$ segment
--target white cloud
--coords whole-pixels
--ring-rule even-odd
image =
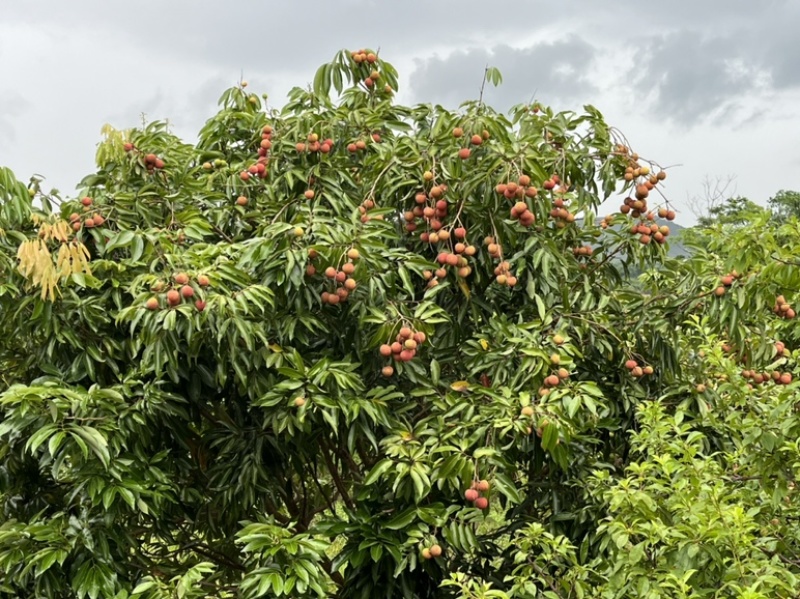
[[[704,176],[736,175],[738,192],[762,202],[778,189],[800,189],[800,152],[788,132],[800,130],[800,68],[796,32],[800,26],[800,7],[790,0],[765,0],[761,3],[715,0],[701,3],[679,0],[654,15],[632,0],[609,3],[581,0],[559,5],[544,1],[420,0],[393,3],[364,0],[254,3],[250,1],[175,0],[146,11],[100,0],[66,3],[59,0],[42,0],[36,3],[7,3],[0,26],[0,159],[25,180],[32,172],[43,172],[52,184],[68,192],[91,168],[101,125],[108,122],[120,128],[137,124],[143,111],[151,118],[169,118],[178,132],[190,141],[215,108],[217,96],[244,73],[254,90],[269,92],[272,104],[279,104],[290,87],[309,83],[317,66],[343,46],[374,46],[401,71],[400,101],[458,101],[476,97],[485,62],[501,68],[506,82],[488,95],[491,101],[506,105],[527,101],[533,92],[557,108],[574,109],[589,101],[629,137],[641,154],[665,164],[683,164],[670,173],[667,189],[689,223],[692,219],[685,199],[696,194]]]

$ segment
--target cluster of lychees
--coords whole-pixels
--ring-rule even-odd
[[[517,284],[518,280],[516,276],[512,273],[510,263],[502,259],[502,246],[497,242],[495,238],[491,236],[487,236],[484,240],[484,244],[489,255],[494,259],[501,260],[494,269],[495,280],[499,285],[513,287]]]
[[[554,174],[551,178],[544,182],[543,186],[545,190],[552,191],[554,196],[551,209],[549,215],[557,228],[565,228],[569,223],[574,223],[576,218],[575,214],[569,211],[567,204],[568,200],[564,199],[563,195],[569,190],[566,184],[559,185],[561,181],[559,176]]]
[[[97,212],[90,215],[87,215],[82,221],[80,213],[72,213],[69,218],[73,231],[79,231],[82,227],[89,228],[100,227],[105,223],[105,219],[103,215]],[[94,203],[93,198],[87,196],[81,199],[81,203],[83,207],[83,211],[87,213],[93,209],[92,207]]]
[[[148,153],[144,159],[145,166],[148,171],[148,173],[153,174],[157,170],[163,169],[165,165],[163,160],[152,153]]]
[[[569,371],[564,367],[558,369],[555,373],[548,375],[544,380],[544,386],[552,388],[558,386],[561,381],[569,378]]]
[[[421,551],[421,555],[425,560],[434,559],[440,556],[443,552],[442,548],[439,544],[435,543],[428,547],[424,547]]]
[[[350,295],[357,287],[357,282],[352,276],[355,272],[356,268],[355,261],[359,259],[361,253],[355,248],[351,248],[346,252],[347,262],[343,263],[339,269],[331,265],[324,269],[324,277],[334,285],[330,290],[326,290],[321,293],[321,299],[324,304],[333,305],[337,305],[347,300]],[[306,275],[310,277],[317,274],[316,266],[312,263],[306,267]],[[312,261],[319,257],[318,252],[312,248],[308,250],[309,259]]]
[[[734,281],[740,278],[740,275],[735,270],[720,278],[720,285],[714,289],[714,294],[719,297],[725,294],[726,290],[733,285]]]
[[[154,153],[147,153],[144,158],[144,165],[149,174],[153,174],[156,170],[160,170],[164,168],[166,163]],[[126,153],[134,152],[138,152],[138,151],[134,144],[130,142],[125,142],[122,147]]]
[[[760,373],[754,370],[747,369],[742,371],[742,376],[753,384],[758,385],[771,381],[777,384],[786,385],[790,384],[793,380],[792,373],[776,371]]]
[[[444,196],[448,189],[447,184],[432,185],[427,193],[423,190],[416,194],[414,200],[416,205],[405,214],[407,231],[412,232],[416,231],[419,224],[426,224],[426,230],[420,233],[419,238],[424,243],[436,244],[450,240],[450,232],[445,226],[444,220],[447,216],[449,207],[448,203]],[[429,184],[433,179],[433,173],[427,170],[423,175],[424,183]]]
[[[439,280],[446,278],[448,271],[448,267],[452,267],[456,269],[456,275],[461,278],[467,278],[472,272],[472,268],[469,264],[467,257],[475,254],[476,250],[474,246],[466,244],[462,242],[456,242],[453,247],[455,253],[447,251],[443,251],[438,254],[436,260],[441,266],[434,271],[427,270],[423,271],[423,277],[428,283],[429,288],[438,285]]]
[[[570,371],[563,367],[552,370],[550,375],[546,376],[543,382],[543,386],[539,389],[538,393],[540,397],[545,397],[563,381],[567,380],[570,376]],[[555,367],[559,366],[562,360],[560,354],[554,352],[550,357],[551,364]],[[525,416],[529,416],[533,415],[533,410],[530,406],[526,406],[521,413]],[[554,336],[554,341],[561,341],[563,344],[563,339],[560,335]]]
[[[473,146],[479,146],[481,145],[490,138],[490,134],[487,130],[483,130],[481,134],[474,134],[469,137],[469,143]],[[466,146],[459,149],[458,153],[458,157],[463,160],[468,159],[471,155],[471,149],[467,146]],[[464,131],[460,126],[453,129],[453,137],[458,138],[462,138],[464,135]]]
[[[467,230],[462,226],[454,226],[458,223],[452,223],[448,226],[445,222],[449,211],[449,205],[445,197],[448,187],[444,184],[433,184],[434,174],[428,170],[423,175],[424,186],[431,185],[427,192],[424,189],[415,194],[413,208],[404,213],[406,231],[413,234],[424,224],[425,230],[419,233],[420,242],[431,244],[441,244],[445,246],[438,252],[436,260],[440,266],[436,271],[425,270],[422,275],[428,282],[428,287],[437,286],[440,280],[446,278],[449,268],[454,268],[457,276],[463,278],[467,277],[473,272],[468,259],[477,253],[477,248],[467,242]]]
[[[646,375],[652,375],[654,371],[653,367],[649,365],[641,366],[635,359],[630,359],[625,362],[625,366],[628,370],[631,375],[635,378],[639,378]]]
[[[793,319],[796,315],[795,311],[787,301],[783,295],[779,295],[776,299],[776,302],[773,310],[776,314],[782,318],[787,319]]]
[[[437,256],[437,262],[443,267],[449,266],[452,267],[457,267],[457,275],[462,278],[465,278],[471,274],[472,270],[468,263],[467,259],[461,255],[465,250],[460,247],[456,249],[456,253],[447,252],[447,251],[440,252]],[[464,243],[457,243],[456,246],[464,246]],[[438,271],[443,269],[437,269],[437,275],[443,274]],[[446,270],[444,274],[446,277]]]
[[[510,181],[503,183],[498,183],[495,188],[495,191],[510,200],[515,199],[521,199],[525,197],[530,198],[535,198],[538,194],[538,189],[531,185],[531,178],[527,175],[523,174],[518,177],[517,182]]]
[[[594,250],[593,250],[592,246],[587,244],[582,246],[576,247],[572,249],[573,255],[577,257],[587,257],[592,256]]]
[[[366,223],[372,219],[379,220],[384,220],[384,214],[370,215],[369,211],[375,207],[375,201],[371,198],[366,199],[359,205],[358,210],[361,216],[360,217],[362,223]]]
[[[510,210],[510,218],[517,220],[523,227],[531,227],[535,222],[535,215],[523,198],[535,198],[538,194],[537,188],[531,185],[531,178],[527,175],[521,174],[516,182],[512,181],[496,184],[495,191],[510,200],[517,199]]]
[[[637,224],[633,224],[630,229],[631,235],[638,235],[639,242],[644,245],[648,245],[654,241],[660,244],[664,244],[670,232],[669,227],[665,225],[660,226],[656,223],[652,222],[648,224],[645,222]]]
[[[482,495],[490,490],[490,483],[486,480],[481,480],[479,481],[473,480],[470,488],[465,491],[464,495],[466,500],[471,503],[477,508],[483,510],[487,508],[489,504],[489,499]]]
[[[318,153],[327,154],[332,151],[334,144],[333,139],[327,138],[322,141],[317,133],[310,133],[307,137],[307,142],[298,142],[295,147],[296,151],[300,153],[308,152],[313,154]]]
[[[357,141],[349,143],[347,147],[348,152],[352,153],[356,153],[359,151],[365,151],[367,146],[365,141],[361,140],[357,140]]]
[[[655,215],[648,207],[648,198],[652,190],[662,181],[666,178],[666,172],[662,170],[654,174],[649,166],[639,164],[639,156],[629,151],[627,147],[621,144],[615,147],[617,153],[626,157],[628,162],[624,175],[625,181],[634,183],[634,193],[632,197],[626,197],[620,208],[621,213],[628,214],[634,218],[643,218],[647,221],[655,221]],[[660,226],[652,222],[649,224],[645,223],[635,224],[630,229],[631,234],[639,236],[640,243],[647,245],[654,241],[662,245],[671,231],[665,224]],[[664,207],[660,207],[657,212],[658,217],[670,221],[676,219],[676,214],[674,210]]]
[[[510,214],[511,218],[518,220],[521,225],[525,227],[531,227],[535,222],[535,216],[528,206],[526,202],[522,201],[517,201],[511,209]]]
[[[351,52],[350,57],[356,65],[357,72],[363,69],[366,76],[363,80],[365,87],[370,90],[376,89],[377,82],[381,79],[380,73],[376,66],[378,62],[378,56],[374,53],[360,48],[359,50]],[[392,93],[392,87],[387,83],[382,90],[388,94]]]
[[[657,173],[653,173],[650,166],[639,164],[639,154],[630,152],[629,148],[623,144],[617,144],[615,147],[615,153],[626,158],[627,164],[623,177],[626,182],[635,182],[646,189],[641,195],[637,187],[637,196],[642,195],[645,199],[649,192],[660,182],[666,179],[667,174],[663,170]]]
[[[746,379],[750,388],[773,380],[774,384],[788,385],[792,382],[793,378],[792,374],[788,372],[783,372],[775,370],[770,372],[760,372],[751,368],[747,368],[741,371],[742,377]],[[775,358],[787,358],[791,357],[791,353],[787,348],[784,342],[780,341],[774,341]],[[734,353],[734,348],[728,343],[723,343],[721,346],[722,351],[727,354]],[[702,384],[697,387],[704,386]]]
[[[424,332],[414,330],[408,326],[403,326],[400,329],[393,342],[382,344],[379,349],[379,353],[386,358],[390,358],[398,362],[409,362],[416,356],[418,348],[428,339]],[[390,365],[385,365],[381,371],[384,376],[389,377],[394,374],[394,368]]]
[[[269,156],[272,145],[273,128],[269,125],[265,125],[262,129],[261,136],[262,138],[257,151],[258,158],[254,164],[252,164],[246,169],[240,172],[240,180],[247,182],[254,176],[262,179],[267,178],[269,161]],[[246,197],[244,202],[240,202],[242,195],[237,200],[237,204],[242,206],[247,204]]]
[[[510,263],[506,261],[502,261],[494,268],[495,281],[502,286],[515,287],[518,281],[517,277],[512,274]]]
[[[600,224],[601,228],[606,230],[609,226],[613,225],[614,219],[614,215],[606,215],[601,219]]]
[[[179,287],[170,288],[166,293],[166,300],[169,307],[176,307],[184,300],[191,300],[195,295],[195,289],[190,283],[190,279],[187,273],[178,273],[173,276],[174,284]],[[148,310],[154,311],[160,308],[160,297],[154,296],[148,299],[145,305]],[[196,278],[196,283],[201,289],[209,286],[210,282],[208,276],[200,274]],[[158,282],[151,287],[153,292],[159,293],[163,292],[166,286],[163,282]],[[197,310],[202,312],[205,308],[206,304],[201,298],[193,302]]]

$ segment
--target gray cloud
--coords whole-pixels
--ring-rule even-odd
[[[269,92],[271,106],[281,106],[286,89],[311,82],[315,68],[343,47],[371,46],[400,68],[400,102],[419,101],[456,105],[478,95],[485,64],[499,67],[506,80],[500,88],[487,88],[486,101],[499,109],[535,97],[559,110],[594,104],[647,155],[686,166],[669,179],[676,198],[707,174],[739,172],[743,193],[757,199],[763,190],[763,171],[778,170],[782,179],[773,183],[788,189],[800,187],[797,147],[785,132],[800,129],[800,37],[800,3],[796,0],[674,0],[667,5],[645,6],[636,0],[548,2],[544,0],[404,0],[275,1],[229,0],[174,0],[151,7],[136,7],[100,0],[65,3],[61,0],[38,0],[34,3],[7,2],[0,20],[0,48],[3,76],[0,82],[0,145],[3,159],[23,177],[36,170],[66,189],[89,170],[100,127],[106,121],[119,128],[138,125],[141,111],[150,119],[169,119],[177,133],[190,142],[215,109],[217,97],[244,74],[256,92]]]
[[[126,107],[106,113],[104,120],[119,129],[140,126],[144,115],[145,122],[168,120],[183,135],[192,138],[205,120],[215,113],[219,97],[224,90],[231,86],[234,82],[221,75],[216,75],[190,90],[185,90],[179,95],[163,88],[158,89],[148,97],[130,102]]]
[[[15,124],[17,119],[30,109],[31,105],[22,95],[13,90],[4,90],[0,89],[0,149],[11,148],[10,142],[16,141],[16,128]]]
[[[743,65],[769,75],[775,88],[792,87],[800,83],[797,34],[800,23],[800,8],[795,0],[763,0],[758,3],[741,0],[676,0],[663,10],[643,12],[639,1],[621,0],[611,5],[590,0],[575,0],[561,11],[545,0],[494,0],[489,17],[484,0],[408,0],[397,4],[375,0],[307,1],[301,7],[291,2],[277,2],[172,0],[153,10],[129,10],[122,14],[118,6],[103,0],[85,0],[79,10],[58,0],[41,0],[35,12],[18,2],[6,7],[5,18],[40,28],[47,26],[69,29],[73,35],[90,35],[98,30],[159,60],[180,61],[205,69],[237,74],[241,68],[247,77],[268,72],[275,79],[300,79],[299,85],[311,80],[314,67],[344,46],[381,46],[389,57],[410,53],[416,56],[443,48],[468,48],[464,53],[447,61],[428,57],[415,75],[414,90],[447,91],[446,85],[424,82],[425,77],[452,81],[456,74],[471,75],[472,65],[485,60],[477,48],[494,47],[492,58],[507,78],[499,98],[523,97],[539,87],[556,100],[571,99],[593,89],[585,78],[571,79],[529,60],[560,61],[578,73],[586,73],[586,65],[573,62],[569,52],[582,50],[581,59],[593,61],[572,37],[567,47],[564,32],[569,32],[595,47],[632,46],[635,53],[650,57],[638,66],[648,74],[632,92],[654,98],[653,109],[683,122],[696,122],[725,107],[730,96],[748,91],[747,72],[736,73]],[[497,43],[499,39],[523,42],[533,34],[541,39],[543,33],[554,42],[516,51]],[[624,24],[641,17],[642,25],[632,30],[647,35],[647,39],[633,39]],[[476,95],[467,81],[458,100]],[[705,39],[708,32],[725,32],[714,39]],[[82,67],[91,74],[91,60]]]
[[[636,85],[644,93],[652,92],[652,108],[672,121],[693,125],[708,119],[716,122],[739,123],[751,117],[753,111],[764,111],[769,106],[758,106],[757,98],[765,99],[776,92],[800,88],[800,64],[796,59],[800,52],[797,32],[800,28],[800,6],[784,2],[768,2],[757,7],[758,16],[769,15],[768,19],[756,18],[747,22],[733,18],[726,27],[698,28],[693,22],[683,28],[662,34],[653,41],[640,38],[634,41],[641,54]]]
[[[796,88],[800,87],[800,63],[797,58],[800,54],[800,39],[797,34],[800,30],[800,5],[796,2],[787,5],[780,15],[780,19],[774,23],[770,23],[763,35],[758,35],[754,43],[758,43],[764,53],[764,67],[771,71],[772,83],[776,89]]]
[[[691,123],[703,120],[716,111],[729,112],[750,92],[756,90],[758,82],[754,75],[757,71],[757,65],[738,51],[736,40],[732,37],[705,39],[700,34],[688,31],[665,35],[644,54],[636,84],[645,94],[650,91],[654,92],[653,109],[673,120]]]
[[[455,106],[466,99],[478,97],[485,66],[497,67],[503,75],[504,83],[497,90],[488,85],[483,99],[499,110],[505,110],[514,104],[529,101],[535,97],[545,103],[574,101],[597,90],[588,77],[596,51],[595,47],[576,37],[571,37],[560,41],[537,44],[526,48],[516,49],[504,45],[495,47],[490,50],[477,48],[456,52],[445,58],[436,57],[416,62],[417,67],[410,77],[410,85],[414,99],[418,101],[428,101],[433,98],[444,104]]]
[[[476,28],[475,14],[487,10],[483,0],[443,1],[408,0],[402,3],[388,3],[371,0],[345,0],[337,2],[253,2],[249,0],[232,0],[225,2],[199,2],[195,0],[172,0],[153,9],[141,10],[133,8],[122,13],[118,6],[103,0],[85,0],[79,10],[58,0],[41,0],[36,11],[15,3],[4,10],[4,18],[39,27],[49,24],[69,29],[77,34],[95,30],[113,33],[120,42],[132,41],[149,52],[233,68],[262,69],[287,73],[299,66],[318,62],[321,56],[328,57],[345,45],[390,46],[405,43],[430,42],[430,32],[435,30],[437,43],[458,43],[464,41],[465,31]],[[492,4],[492,10],[533,18],[535,1],[522,6],[514,0],[500,0]],[[514,24],[500,19],[480,20],[480,36],[513,28]]]

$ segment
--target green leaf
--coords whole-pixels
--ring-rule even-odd
[[[110,461],[110,456],[107,447],[107,442],[104,436],[94,428],[87,426],[76,426],[74,425],[70,427],[71,432],[81,438],[92,451],[96,454],[106,468]]]
[[[432,358],[430,366],[431,374],[431,379],[434,386],[438,386],[440,378],[440,367],[438,361]]]
[[[543,433],[541,441],[542,447],[547,451],[551,451],[555,448],[559,435],[558,431],[557,426],[551,423],[544,427]]]
[[[134,232],[129,230],[120,232],[111,239],[105,248],[105,254],[108,254],[114,250],[127,246],[134,240]]]
[[[390,458],[384,458],[375,465],[364,480],[364,485],[372,485],[395,464]]]

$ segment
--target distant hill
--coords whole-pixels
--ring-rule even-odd
[[[671,230],[670,236],[668,240],[669,244],[668,255],[673,258],[680,257],[689,257],[691,253],[689,249],[682,245],[679,240],[681,237],[682,232],[686,230],[686,228],[674,222],[667,223]]]

